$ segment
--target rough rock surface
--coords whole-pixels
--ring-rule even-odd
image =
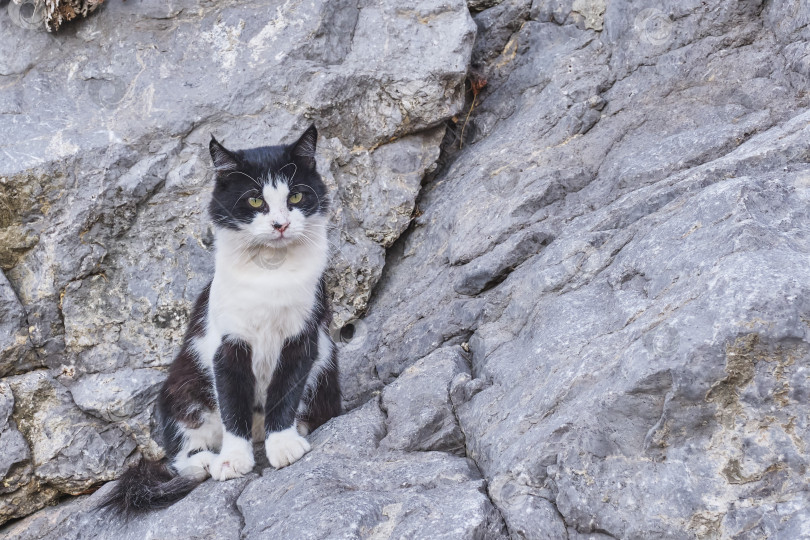
[[[386,431],[385,417],[375,398],[362,407],[330,423],[313,435],[312,442],[317,449],[304,457],[295,466],[277,470],[256,468],[262,473],[222,484],[209,479],[178,504],[128,524],[112,521],[94,510],[110,488],[109,484],[90,496],[80,497],[68,503],[43,510],[8,527],[5,532],[8,538],[70,540],[102,538],[137,539],[156,537],[273,539],[288,538],[437,538],[450,540],[460,538],[506,538],[502,519],[486,494],[485,483],[473,461],[443,452],[398,452],[377,446]]]
[[[99,538],[114,538],[122,540],[141,540],[145,538],[224,539],[240,539],[241,517],[232,504],[248,482],[255,478],[256,474],[252,474],[220,485],[210,481],[200,486],[184,499],[169,509],[155,513],[147,520],[134,520],[128,524],[112,522],[102,513],[96,511],[97,505],[112,487],[112,483],[106,485],[93,494],[78,497],[66,503],[43,510],[23,520],[7,526],[4,532],[6,537],[30,540],[44,538],[55,540],[89,540]]]
[[[32,354],[26,326],[26,314],[10,284],[0,270],[0,376],[12,371],[19,370],[22,365],[30,365]]]
[[[334,269],[329,277],[338,328],[364,311],[384,264],[385,251],[409,225],[424,174],[435,168],[447,119],[462,111],[465,79],[476,28],[463,0],[435,5],[431,2],[259,2],[200,3],[192,0],[170,3],[151,1],[108,4],[72,30],[53,35],[23,27],[5,11],[0,12],[0,42],[15,53],[0,57],[0,111],[2,115],[0,181],[0,374],[24,378],[12,387],[20,407],[22,387],[48,388],[58,399],[32,400],[12,416],[21,427],[30,415],[39,415],[58,432],[74,429],[69,420],[87,424],[87,434],[120,431],[126,439],[110,457],[86,452],[88,440],[56,437],[32,429],[22,432],[35,457],[26,484],[0,502],[0,516],[20,516],[64,493],[76,494],[72,474],[81,476],[81,490],[119,475],[129,453],[161,454],[150,438],[151,404],[182,336],[192,302],[212,275],[211,234],[205,213],[211,178],[207,144],[211,133],[235,149],[294,139],[312,121],[320,128],[320,167],[332,189]],[[57,456],[71,456],[75,470],[44,471]],[[49,446],[41,461],[35,449]],[[23,508],[9,501],[25,498]]]
[[[360,3],[357,27],[346,45],[352,10],[317,11],[326,24],[281,60],[289,81],[306,81],[305,106],[282,108],[252,75],[235,90],[227,76],[190,89],[188,97],[150,121],[119,109],[116,127],[136,131],[109,155],[88,133],[80,152],[36,165],[41,139],[5,140],[13,171],[0,186],[13,203],[3,209],[1,263],[13,290],[0,323],[29,337],[2,341],[18,348],[19,363],[5,361],[12,398],[0,391],[0,412],[13,407],[0,438],[10,448],[8,466],[19,478],[19,500],[51,501],[58,493],[37,492],[38,481],[71,494],[88,483],[95,465],[33,440],[27,415],[70,412],[86,426],[84,442],[111,471],[130,456],[111,443],[124,432],[132,449],[148,450],[149,372],[128,390],[121,371],[158,369],[167,362],[195,288],[210,268],[199,215],[202,131],[189,124],[221,125],[227,139],[255,141],[269,131],[246,122],[263,96],[280,138],[306,113],[326,125],[322,146],[338,190],[335,290],[342,322],[368,312],[340,337],[345,404],[354,410],[311,435],[314,450],[297,464],[241,483],[205,484],[191,497],[214,497],[227,514],[204,516],[192,498],[137,525],[140,535],[169,516],[199,515],[202,537],[210,520],[227,519],[224,537],[469,538],[801,538],[809,536],[810,356],[810,94],[810,8],[797,0],[745,1],[505,0],[471,3],[478,32],[469,65],[464,65],[469,13],[447,3],[438,15],[403,13],[403,30],[448,24],[436,49],[419,34],[391,31],[411,47],[396,53],[410,82],[380,101],[361,97],[390,65],[372,55],[377,8]],[[223,74],[244,64],[247,30],[233,30],[255,5],[168,14],[145,2],[132,17],[147,28],[172,27],[149,41],[172,55],[192,20],[206,30],[221,22],[222,47],[209,46]],[[5,533],[33,538],[125,534],[89,516],[95,493],[10,524]],[[337,89],[302,75],[317,61],[327,81],[357,64],[332,62],[363,39],[368,79],[348,77]],[[131,87],[172,100],[165,86],[183,77],[159,70],[145,49],[147,71]],[[48,55],[4,59],[3,72],[47,80]],[[33,119],[24,129],[41,129],[53,153],[72,147],[76,125],[60,132]],[[28,112],[26,86],[4,89],[3,112]],[[108,403],[92,395],[85,373],[113,380]],[[102,20],[123,13],[111,4],[85,22],[106,37]],[[469,66],[473,83],[462,112],[459,77]],[[52,389],[42,410],[30,408],[36,388]],[[279,27],[302,41],[313,20],[301,17],[302,28]],[[255,78],[274,71],[259,50]],[[71,465],[71,486],[47,472]],[[397,115],[399,101],[419,104],[420,112]],[[455,115],[446,133],[435,173],[443,120]],[[39,455],[57,461],[39,475]],[[98,193],[100,203],[86,203],[78,194]],[[68,389],[86,389],[71,407]],[[31,450],[15,447],[18,429]],[[119,99],[145,103],[135,91]],[[135,417],[114,421],[120,411]]]
[[[409,365],[440,347],[468,341],[472,357],[470,400],[455,404],[468,451],[489,482],[489,493],[515,537],[552,538],[594,533],[619,538],[803,537],[808,535],[808,385],[810,289],[806,270],[810,261],[808,135],[804,25],[810,13],[789,2],[670,2],[663,8],[621,1],[609,1],[598,32],[574,15],[573,2],[505,2],[476,16],[480,31],[474,66],[489,82],[474,113],[471,138],[443,173],[423,190],[416,227],[394,249],[365,324],[370,329],[346,369],[346,398],[354,403],[406,373]]]
[[[436,450],[464,454],[464,437],[458,425],[451,395],[451,386],[458,376],[469,375],[469,369],[459,346],[437,350],[406,369],[401,376],[383,390],[381,398],[381,405],[387,416],[387,432],[380,445],[385,448],[409,451],[425,451]]]

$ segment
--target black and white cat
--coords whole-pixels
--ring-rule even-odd
[[[156,406],[156,419],[167,458],[156,462],[145,460],[125,472],[103,505],[127,515],[170,505],[186,494],[209,475],[220,481],[243,476],[255,467],[252,440],[263,441],[269,463],[277,469],[293,463],[311,449],[304,436],[340,412],[340,397],[336,351],[328,331],[331,315],[325,290],[324,273],[328,260],[327,222],[328,194],[315,165],[316,130],[312,125],[294,144],[229,152],[212,137],[209,147],[217,174],[209,210],[215,229],[215,275],[197,300],[181,350],[170,367]]]

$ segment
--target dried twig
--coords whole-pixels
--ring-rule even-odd
[[[468,78],[470,83],[470,88],[473,94],[473,98],[461,129],[459,141],[459,149],[463,148],[464,135],[464,131],[469,120],[471,114],[476,104],[479,93],[487,84],[487,79],[482,76],[481,74],[474,71],[471,71]]]

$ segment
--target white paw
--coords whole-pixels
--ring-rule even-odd
[[[295,427],[291,427],[282,431],[271,433],[267,438],[265,442],[266,454],[271,465],[277,469],[290,465],[299,459],[306,453],[310,451],[311,447],[307,440],[299,435]]]
[[[214,479],[221,481],[241,477],[253,470],[255,463],[252,447],[248,440],[240,439],[226,432],[223,437],[223,443],[221,452],[212,459],[209,466],[209,472]]]
[[[209,451],[201,451],[189,457],[184,453],[180,453],[182,457],[177,457],[173,462],[173,467],[177,470],[179,475],[203,481],[209,476],[210,465],[212,461],[217,455]]]
[[[252,454],[246,454],[241,453],[227,455],[221,454],[217,455],[211,462],[209,468],[209,472],[214,479],[221,481],[241,477],[253,470],[255,463],[254,458]]]

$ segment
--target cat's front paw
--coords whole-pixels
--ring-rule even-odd
[[[266,455],[271,465],[275,468],[281,468],[290,465],[299,459],[312,448],[306,439],[299,435],[295,427],[292,427],[279,432],[269,434],[265,442]]]
[[[211,462],[209,466],[209,471],[212,477],[217,480],[222,481],[241,477],[253,470],[255,463],[253,454],[233,453],[228,455],[222,454],[217,455]]]

